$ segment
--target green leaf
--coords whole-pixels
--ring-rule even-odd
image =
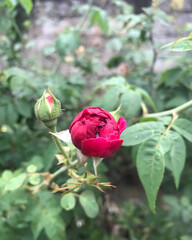
[[[187,37],[183,38],[176,40],[178,41],[172,42],[170,43],[162,46],[161,48],[169,48],[170,51],[180,51],[178,52],[182,51],[180,52],[184,51],[188,51],[192,50],[192,38],[191,34]]]
[[[172,168],[171,163],[171,159],[170,152],[166,152],[164,155],[165,166],[166,168],[167,169],[171,171],[173,170],[171,170]]]
[[[113,86],[111,86],[106,92],[104,96],[103,96],[101,100],[102,104],[102,107],[108,111],[112,111],[117,108],[119,101],[119,97],[121,93],[122,89],[119,86],[115,85]]]
[[[169,152],[168,153],[169,157],[165,159],[167,160],[166,167],[172,172],[174,179],[176,187],[177,188],[178,188],[181,174],[183,170],[185,164],[186,154],[186,147],[183,139],[178,133],[170,131],[168,134],[169,136],[172,140],[172,145]]]
[[[40,174],[39,173],[35,173],[30,176],[29,177],[29,182],[30,184],[35,186],[36,185],[40,184],[41,182]]]
[[[160,147],[159,143],[161,134],[160,136],[156,134],[141,145],[138,152],[136,164],[137,164],[137,168],[139,176],[140,179],[144,187],[148,200],[150,208],[154,213],[155,211],[155,205],[157,193],[163,178],[165,165],[164,162],[163,154],[160,150]]]
[[[192,75],[187,74],[187,76],[185,76],[182,80],[182,84],[187,88],[190,90],[192,90],[192,83],[191,78],[192,80]]]
[[[179,118],[181,119],[177,119],[174,123],[172,127],[172,128],[180,134],[189,141],[192,142],[192,122],[186,119]]]
[[[67,30],[66,31],[58,36],[56,40],[55,47],[56,51],[61,58],[68,54],[72,54],[78,47],[80,44],[80,37],[78,31],[72,30],[71,31]]]
[[[28,15],[29,15],[33,7],[33,3],[32,0],[19,0],[20,3],[23,8]]]
[[[172,141],[169,135],[167,134],[163,136],[162,135],[160,141],[161,151],[164,153],[162,154],[166,154],[170,149],[172,144]]]
[[[123,45],[122,40],[120,38],[116,37],[111,39],[107,42],[106,47],[112,49],[116,51],[120,51],[122,49]]]
[[[1,178],[6,182],[7,182],[13,178],[13,172],[9,170],[4,170],[6,171],[3,171]]]
[[[120,100],[120,104],[122,104],[121,112],[123,115],[124,116],[129,119],[136,115],[139,111],[141,107],[141,97],[140,93],[136,90],[133,90],[129,88],[125,88],[123,94],[121,96]]]
[[[55,46],[51,45],[52,46],[47,46],[44,48],[44,52],[43,52],[45,56],[48,56],[54,53],[55,51]]]
[[[37,171],[37,166],[36,166],[32,164],[28,166],[27,169],[28,174],[29,173],[33,173]]]
[[[11,67],[7,69],[4,71],[4,72],[6,76],[7,79],[11,77],[12,76],[18,76],[22,78],[23,77],[25,77],[26,71],[23,70],[23,69],[16,67]]]
[[[166,103],[164,106],[167,110],[168,109],[176,107],[183,104],[188,101],[188,99],[186,95],[182,95],[182,92],[180,96],[174,96],[176,97],[171,96],[173,97],[168,101]]]
[[[44,160],[41,156],[37,155],[35,155],[31,157],[27,162],[26,164],[25,162],[25,166],[27,167],[31,165],[35,165],[37,167],[37,171],[41,171],[42,170],[44,166],[43,162]]]
[[[45,220],[44,219],[45,217],[42,211],[42,208],[40,204],[37,204],[36,207],[33,207],[33,211],[30,213],[29,213],[32,218],[31,228],[33,235],[34,239],[36,240],[38,237],[40,233],[43,229],[45,224],[44,223]]]
[[[120,86],[125,85],[125,86],[127,85],[126,80],[125,78],[120,76],[121,77],[113,77],[104,81],[100,84],[101,88],[104,88],[104,90],[107,86],[111,86],[115,85]]]
[[[93,7],[95,8],[92,8],[92,12],[91,21],[90,19],[91,26],[95,24],[99,24],[98,25],[103,32],[103,33],[107,34],[109,30],[109,24],[108,17],[106,11],[103,10],[97,7]]]
[[[79,201],[80,199],[80,204],[81,204],[86,214],[89,218],[95,218],[97,215],[99,211],[99,208],[97,203],[95,197],[94,193],[92,191],[86,190],[88,191],[84,191],[80,196]]]
[[[164,82],[166,86],[171,87],[175,86],[178,83],[176,82],[182,81],[182,78],[184,73],[183,69],[179,67],[174,67],[176,68],[172,68],[167,70],[163,72],[162,77],[162,82]]]
[[[17,110],[21,115],[27,118],[31,117],[31,112],[32,114],[31,109],[32,111],[31,103],[30,103],[25,100],[17,100],[15,103]]]
[[[52,218],[52,216],[46,219],[48,221],[44,221],[46,222],[45,227],[45,231],[47,235],[50,240],[66,240],[65,229],[65,223],[64,223],[62,218],[60,216],[54,217],[54,214]]]
[[[166,116],[164,117],[160,117],[156,119],[161,122],[165,125],[169,125],[171,123],[172,119],[172,117],[170,116]]]
[[[109,22],[107,14],[107,12],[100,9],[99,13],[100,11],[100,18],[98,22],[99,27],[100,27],[103,32],[103,33],[107,34],[109,30]]]
[[[50,143],[45,150],[43,156],[44,164],[45,168],[44,166],[44,171],[48,171],[51,167],[55,158],[55,155],[58,151],[54,143]]]
[[[21,187],[25,181],[25,180],[27,176],[25,173],[23,173],[13,178],[8,182],[6,186],[6,190],[8,190],[12,191],[17,189]]]
[[[16,98],[18,99],[24,97],[28,98],[26,99],[32,98],[32,99],[36,98],[36,94],[38,96],[37,92],[38,91],[34,92],[36,88],[37,89],[42,88],[43,84],[40,80],[39,82],[39,78],[32,73],[32,72],[15,67],[13,67],[6,69],[4,72],[6,76],[8,79],[9,85],[13,95],[18,97]],[[25,91],[22,90],[25,89]]]
[[[141,122],[143,123],[138,123],[129,127],[125,129],[121,135],[121,139],[123,140],[123,146],[133,146],[141,143],[145,141],[149,138],[156,132],[162,133],[165,129],[165,128],[162,123],[158,122]]]
[[[9,103],[7,107],[7,114],[8,122],[11,126],[12,125],[17,121],[18,115],[16,110],[13,104],[11,103]]]
[[[45,191],[40,191],[42,192],[37,193],[35,201],[35,206],[32,206],[31,211],[27,214],[31,217],[32,223],[32,230],[34,238],[37,239],[42,230],[44,229],[46,234],[50,240],[64,240],[66,239],[65,232],[65,224],[63,220],[60,215],[61,210],[62,210],[58,201],[57,200],[56,196],[50,193]]]
[[[17,3],[18,3],[17,0],[4,0],[5,4],[12,10],[16,7]]]
[[[147,92],[143,89],[139,88],[136,89],[140,92],[141,95],[147,102],[152,108],[155,112],[156,111],[156,107],[154,102]]]
[[[62,197],[60,203],[63,208],[68,211],[68,210],[72,210],[75,206],[76,202],[76,200],[74,196],[74,194],[70,193],[67,194],[63,196]]]
[[[1,127],[4,123],[6,118],[6,110],[4,106],[0,106],[0,125]]]

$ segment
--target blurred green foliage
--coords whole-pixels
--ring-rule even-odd
[[[0,3],[0,31],[1,35],[0,48],[0,55],[3,61],[8,61],[10,65],[14,65],[19,59],[19,51],[23,48],[24,44],[24,35],[21,31],[21,28],[23,28],[28,25],[27,24],[27,16],[30,14],[33,7],[33,1],[31,0],[2,0]],[[19,22],[18,20],[19,17]]]
[[[155,141],[170,123],[170,118],[149,119],[142,122],[138,121],[144,111],[162,111],[179,106],[191,99],[192,81],[192,68],[190,52],[176,57],[172,60],[176,66],[156,73],[155,69],[160,43],[154,42],[153,29],[155,21],[162,21],[164,25],[169,25],[169,17],[160,9],[146,8],[141,15],[135,15],[131,6],[123,1],[113,1],[115,8],[113,20],[119,24],[112,24],[110,15],[103,9],[91,3],[78,8],[79,13],[83,14],[81,23],[76,27],[67,28],[57,36],[53,45],[46,47],[42,54],[48,57],[52,56],[55,61],[51,69],[39,69],[39,65],[31,64],[30,59],[22,59],[21,52],[26,47],[23,26],[28,25],[25,18],[18,26],[17,17],[20,12],[29,17],[32,10],[33,4],[31,0],[23,1],[4,0],[0,4],[0,28],[1,32],[0,51],[2,63],[6,66],[0,74],[0,186],[0,224],[1,240],[17,239],[22,240],[55,240],[74,239],[103,240],[124,239],[139,240],[168,239],[189,240],[192,234],[190,228],[191,222],[192,200],[190,192],[191,174],[184,166],[185,161],[190,167],[192,134],[191,130],[192,110],[188,109],[180,114],[182,118],[177,119],[174,123],[169,135],[161,144],[166,154],[166,168],[170,171],[178,188],[181,171],[184,167],[183,175],[187,181],[181,180],[181,187],[177,192],[171,184],[172,180],[169,174],[165,174],[165,178],[162,185],[160,203],[158,198],[157,214],[153,216],[142,198],[139,204],[128,200],[113,218],[113,224],[119,226],[118,236],[113,236],[113,227],[107,227],[109,219],[105,213],[105,203],[98,191],[87,186],[67,195],[52,194],[50,186],[36,192],[36,188],[42,181],[41,172],[53,172],[58,169],[57,162],[55,155],[58,151],[44,127],[36,120],[33,109],[35,102],[42,94],[45,88],[49,87],[61,102],[64,110],[59,122],[58,129],[67,129],[74,116],[86,105],[100,106],[109,111],[115,110],[121,104],[121,115],[125,117],[129,126],[124,134],[124,146],[130,147],[116,155],[118,161],[111,159],[115,166],[109,164],[109,170],[103,163],[99,168],[99,173],[106,179],[106,171],[123,171],[122,167],[114,164],[122,159],[123,166],[133,164],[134,168],[136,156],[140,156],[136,162],[142,176],[144,149],[153,147]],[[98,26],[106,39],[106,50],[112,51],[112,55],[105,65],[109,70],[120,69],[120,74],[111,74],[99,77],[98,73],[102,67],[97,50],[83,45],[82,31],[88,31],[94,24]],[[167,45],[171,50],[180,51],[191,50],[191,35],[188,37]],[[61,66],[72,66],[74,71],[68,75],[64,75],[61,70]],[[59,184],[72,180],[63,175],[57,177],[55,181]],[[163,177],[154,175],[152,181],[157,181]],[[133,163],[128,162],[127,155],[132,156]],[[27,186],[33,187],[35,191],[30,191]],[[83,170],[79,168],[79,174],[83,174]],[[89,83],[93,77],[95,82]],[[167,60],[163,58],[162,65]],[[144,141],[144,147],[139,148]],[[153,195],[159,189],[154,189]],[[87,20],[89,25],[84,26]],[[154,141],[148,140],[151,136]],[[125,178],[130,177],[128,172]],[[154,199],[149,203],[154,204]]]

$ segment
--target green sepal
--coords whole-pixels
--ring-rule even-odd
[[[122,104],[114,111],[110,112],[110,114],[114,117],[117,122],[120,116],[119,115],[122,105]]]
[[[37,101],[35,105],[35,113],[37,118],[44,123],[44,125],[50,129],[51,129],[56,126],[57,122],[57,118],[58,118],[62,110],[61,109],[61,104],[59,100],[52,94],[50,90],[48,90],[48,92],[45,90],[41,98],[38,100]],[[46,100],[46,94],[50,94],[53,100],[53,102],[50,106],[49,104]]]

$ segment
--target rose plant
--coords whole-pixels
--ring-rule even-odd
[[[107,182],[101,182],[97,179],[101,177],[97,173],[97,168],[103,159],[112,155],[121,147],[123,140],[119,138],[121,134],[126,128],[126,120],[123,118],[119,118],[120,107],[115,111],[110,113],[99,107],[88,107],[79,113],[72,122],[69,129],[59,132],[58,133],[56,127],[57,119],[61,111],[61,105],[59,101],[50,91],[44,91],[43,95],[37,102],[35,106],[35,112],[38,119],[49,129],[55,143],[60,151],[60,155],[57,155],[58,160],[58,164],[64,164],[61,168],[53,174],[46,176],[44,182],[49,184],[56,176],[68,170],[70,176],[73,180],[73,184],[65,182],[60,188],[57,184],[53,186],[53,191],[56,192],[60,191],[64,194],[71,192],[82,185],[87,184],[95,187],[102,191],[103,191],[102,186],[109,187],[116,187]],[[94,174],[92,174],[86,164],[89,160],[89,159],[93,161]],[[81,175],[76,174],[79,166],[84,166],[85,170],[85,174]],[[67,146],[64,147],[61,143],[60,140],[64,141]],[[47,124],[47,122],[51,122],[51,124]],[[76,148],[71,145],[72,143]]]
[[[118,150],[124,141],[119,139],[121,134],[126,128],[126,120],[123,118],[119,118],[118,122],[116,122],[115,118],[108,112],[101,108],[97,107],[87,107],[77,115],[71,124],[69,130],[71,134],[71,138],[74,145],[86,156],[90,157],[105,158],[110,156]]]
[[[155,200],[166,169],[170,171],[174,179],[176,187],[179,187],[180,176],[184,167],[186,156],[186,146],[192,144],[192,121],[185,118],[191,113],[186,109],[192,106],[190,81],[191,77],[191,67],[190,61],[180,61],[178,66],[161,73],[154,72],[159,45],[153,37],[152,27],[156,20],[166,20],[157,9],[144,9],[145,14],[135,16],[122,1],[113,1],[117,5],[122,6],[117,12],[117,18],[113,15],[113,20],[122,18],[122,24],[117,23],[117,29],[105,16],[105,10],[101,11],[98,7],[88,9],[88,14],[78,23],[77,30],[73,27],[65,30],[58,37],[54,45],[47,48],[48,55],[52,54],[56,64],[49,69],[36,67],[36,61],[29,61],[24,57],[24,63],[15,68],[12,61],[9,68],[5,69],[6,79],[0,73],[0,80],[2,100],[0,105],[1,151],[1,170],[5,169],[0,176],[0,225],[1,239],[7,240],[38,239],[47,239],[62,240],[66,239],[65,228],[69,239],[78,239],[82,237],[82,232],[85,239],[102,238],[108,238],[103,231],[98,237],[95,224],[105,221],[102,215],[108,205],[104,198],[97,201],[99,194],[94,194],[90,186],[96,187],[102,191],[103,186],[113,187],[108,183],[102,182],[101,175],[105,179],[104,168],[100,167],[98,175],[93,175],[91,163],[98,162],[104,158],[112,155],[122,145],[129,148],[125,153],[133,153],[128,157],[124,154],[117,159],[109,159],[116,164],[115,175],[121,176],[121,181],[125,185],[123,176],[129,178],[129,171],[122,175],[122,169],[129,164],[129,160],[133,159],[146,192],[151,210],[155,212]],[[63,117],[65,121],[62,125],[66,127],[69,119],[76,109],[86,100],[81,93],[84,86],[89,87],[85,80],[93,79],[97,90],[91,96],[94,101],[90,105],[98,106],[84,109],[73,121],[70,127],[70,131],[64,130],[62,136],[66,143],[62,145],[56,131],[57,120],[61,112],[60,102],[48,91],[36,104],[36,116],[52,133],[54,141],[59,149],[59,153],[46,136],[44,130],[36,124],[32,110],[33,103],[45,86],[51,86],[58,95],[67,110]],[[85,44],[84,53],[79,54],[77,50],[83,42],[79,38],[85,34],[85,25],[91,27],[87,22],[89,14],[92,24],[97,24],[103,32],[108,33],[105,43],[111,50],[112,57],[107,64],[108,68],[120,66],[121,77],[111,72],[105,76],[98,74],[102,55],[96,50],[90,49]],[[179,211],[178,222],[182,227],[181,214],[186,224],[190,225],[190,216],[186,215],[186,211],[190,206],[183,197],[182,205],[183,211]],[[129,122],[129,127],[124,130],[125,121],[104,110],[112,111],[122,103],[121,113]],[[88,217],[93,218],[99,214],[99,219],[90,224],[83,216],[80,205]],[[153,238],[150,234],[151,230],[155,231],[150,222],[141,229],[149,229],[146,237]],[[126,229],[128,236],[138,238],[134,228]],[[14,17],[6,36],[11,35],[15,22]],[[179,235],[171,238],[186,238],[187,231],[183,232],[186,236],[179,236],[183,230],[181,226]],[[63,75],[63,67],[69,67],[69,76]],[[145,213],[140,215],[140,221],[145,222],[144,214],[149,217],[145,206]],[[125,222],[134,217],[135,211],[132,215],[126,214]],[[178,107],[183,98],[191,101]],[[153,45],[151,50],[139,51],[149,45]],[[175,48],[183,48],[182,42],[178,41]],[[59,191],[65,196],[60,197],[56,194],[49,193]],[[151,109],[164,112],[148,114]],[[152,98],[145,90],[149,89],[153,93]],[[74,58],[72,63],[67,62],[67,57]],[[13,1],[6,0],[2,2],[12,2],[19,4],[19,0]],[[166,221],[164,230],[170,232]],[[104,207],[100,213],[98,203]],[[190,183],[189,178],[185,175],[184,180]],[[83,157],[86,161],[79,161],[78,157]],[[109,171],[113,171],[112,165],[108,165]],[[170,202],[174,202],[179,199],[170,198]],[[175,196],[181,195],[180,187],[178,194],[174,192]],[[118,164],[123,160],[123,168]],[[119,233],[125,233],[124,229],[120,229]],[[3,57],[5,47],[2,43]],[[55,164],[55,155],[59,163]],[[161,197],[165,189],[161,188]],[[163,235],[162,239],[171,239]],[[62,209],[69,212],[63,214]],[[70,142],[71,138],[76,149]],[[177,108],[169,110],[172,106]],[[69,64],[73,64],[72,70]],[[176,94],[170,94],[170,90]]]
[[[148,114],[143,109],[143,117],[135,124],[126,128],[126,121],[124,117],[119,118],[120,107],[115,111],[110,113],[99,107],[87,107],[76,116],[70,125],[69,130],[65,130],[60,132],[56,132],[56,125],[53,129],[47,126],[51,131],[55,142],[59,149],[62,156],[59,160],[59,163],[63,163],[63,167],[49,177],[46,181],[50,182],[54,177],[63,172],[69,170],[69,176],[73,178],[73,184],[65,182],[61,187],[55,185],[53,192],[61,191],[64,194],[71,192],[85,184],[93,186],[103,191],[102,186],[109,187],[114,187],[111,183],[98,181],[100,177],[97,173],[97,167],[105,157],[109,157],[117,151],[122,146],[139,146],[136,159],[136,164],[139,176],[145,190],[151,210],[155,213],[155,204],[158,191],[164,175],[165,167],[169,169],[173,175],[176,187],[179,186],[180,177],[185,164],[186,152],[185,144],[183,137],[192,142],[192,137],[185,133],[181,126],[185,126],[189,133],[192,125],[191,122],[182,118],[178,119],[178,113],[192,106],[192,100],[180,106],[164,112]],[[37,116],[44,116],[44,111],[46,111],[49,117],[54,105],[54,112],[60,112],[60,104],[54,104],[53,99],[57,99],[52,95],[44,94],[42,98],[37,102],[36,107]],[[77,174],[77,169],[81,166],[85,167],[85,172],[82,176]],[[86,163],[93,161],[94,174],[91,173]],[[172,161],[174,159],[175,166],[171,161],[166,167],[165,162],[168,153]],[[164,122],[161,117],[173,115],[168,122]],[[71,142],[76,148],[72,147],[73,153],[69,151]],[[60,140],[64,141],[68,145],[63,147]],[[38,107],[41,102],[43,107]],[[41,121],[48,120],[41,118]],[[68,150],[65,152],[67,146]]]

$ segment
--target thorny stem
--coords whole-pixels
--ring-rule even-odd
[[[171,115],[176,114],[190,107],[192,107],[192,100],[189,101],[175,108],[169,110],[156,113],[148,114],[144,115],[142,118],[143,119],[151,118],[155,118]]]
[[[52,175],[51,180],[62,173],[66,171],[74,166],[78,163],[78,160],[74,160],[76,161],[71,162],[68,166],[64,167],[61,168],[54,173]]]
[[[72,162],[68,165],[69,166],[63,167],[59,169],[55,172],[52,174],[50,174],[50,177],[44,181],[43,181],[38,185],[33,188],[34,192],[38,191],[42,186],[49,186],[51,181],[56,177],[62,173],[66,171],[74,166],[78,163],[78,160],[76,160]]]

